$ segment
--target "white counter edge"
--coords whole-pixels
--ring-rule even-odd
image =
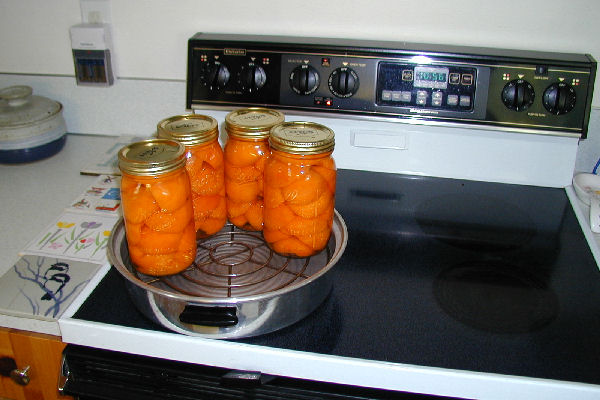
[[[366,360],[288,350],[214,339],[210,339],[90,322],[84,322],[70,318],[63,318],[59,321],[63,335],[63,342],[178,361],[235,369],[257,371],[269,374],[336,383],[428,394],[484,399],[527,399],[562,400],[567,399],[590,400],[600,398],[600,386],[578,383],[486,373]]]

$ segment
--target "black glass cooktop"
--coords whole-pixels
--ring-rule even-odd
[[[339,170],[336,207],[347,224],[349,236],[347,250],[334,268],[334,286],[331,294],[317,310],[296,324],[273,333],[239,341],[258,345],[391,362],[599,384],[598,363],[600,359],[600,274],[564,190],[559,189],[347,170]],[[112,268],[73,318],[146,329],[168,331],[144,317],[130,301],[121,275]]]

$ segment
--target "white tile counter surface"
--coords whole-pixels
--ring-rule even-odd
[[[34,162],[21,164],[0,164],[0,202],[1,206],[0,223],[4,230],[3,238],[0,242],[0,275],[10,268],[19,258],[18,254],[35,235],[64,211],[68,204],[94,181],[95,177],[80,174],[80,170],[91,162],[96,154],[100,154],[111,146],[116,138],[105,136],[77,135],[69,134],[64,148],[52,157]]]
[[[34,237],[57,218],[74,199],[94,182],[97,177],[80,174],[80,170],[94,160],[96,155],[100,155],[113,145],[116,137],[73,135],[69,134],[64,149],[52,157],[34,162],[19,164],[0,164],[0,224],[3,228],[4,232],[0,241],[0,276],[4,275],[20,258],[19,254]],[[15,328],[50,334],[59,334],[58,323],[38,319],[17,317],[1,314],[0,319],[0,326]]]

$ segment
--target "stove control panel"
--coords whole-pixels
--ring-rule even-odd
[[[586,137],[597,63],[588,55],[461,47],[385,42],[270,36],[256,36],[198,33],[188,41],[187,105],[191,109],[260,106],[308,112],[341,114],[349,116],[379,118],[422,123],[448,124],[468,124],[499,129]]]

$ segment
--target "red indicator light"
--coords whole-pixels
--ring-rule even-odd
[[[328,106],[332,106],[332,99],[328,98],[329,99],[325,99],[325,105]]]

